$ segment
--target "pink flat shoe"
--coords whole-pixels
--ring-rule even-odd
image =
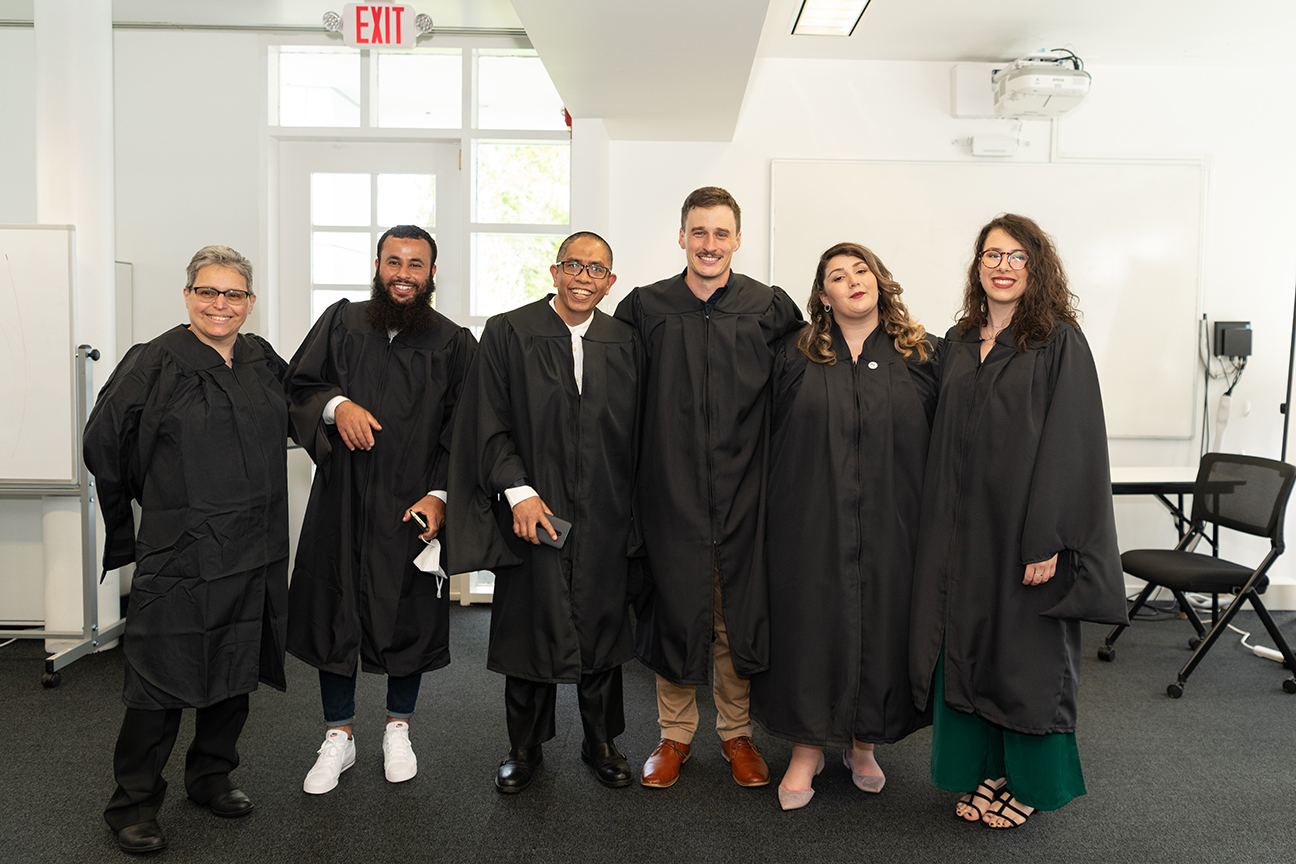
[[[804,790],[787,790],[780,785],[777,790],[781,809],[785,811],[804,808],[813,797],[815,793],[814,789]],[[821,753],[818,766],[815,772],[816,776],[824,770],[825,760]]]
[[[862,791],[870,793],[878,793],[882,791],[886,781],[885,775],[878,776],[859,774],[855,773],[849,759],[849,751],[843,750],[843,764],[850,771],[854,784]]]

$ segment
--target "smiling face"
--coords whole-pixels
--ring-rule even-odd
[[[375,263],[378,281],[393,302],[399,305],[408,305],[426,293],[436,269],[432,261],[432,249],[428,242],[420,238],[408,238],[388,237],[383,243],[379,257]]]
[[[1029,264],[1023,270],[1012,270],[1009,264],[1009,256],[1015,252],[1025,252],[1023,245],[1002,229],[996,228],[988,234],[980,252],[995,250],[1002,253],[999,264],[995,267],[987,267],[982,261],[979,265],[980,282],[991,308],[1010,314],[1027,289]]]
[[[846,321],[861,324],[876,324],[878,316],[878,287],[876,277],[865,261],[854,255],[843,254],[832,257],[825,266],[823,287],[819,299],[832,307],[832,313],[839,324]]]
[[[734,213],[727,205],[707,208],[695,208],[689,211],[684,226],[680,231],[679,244],[686,252],[688,270],[693,277],[705,282],[718,282],[721,286],[727,280],[732,256],[741,246],[741,234],[737,228]]]
[[[616,280],[616,275],[611,273],[600,279],[593,279],[585,268],[577,275],[571,275],[564,271],[560,262],[549,267],[556,290],[555,305],[559,315],[569,326],[575,326],[587,320],[599,302],[608,292]],[[610,257],[604,244],[591,237],[579,237],[570,243],[563,257],[563,262],[573,261],[583,265],[596,264],[610,270]]]
[[[254,305],[255,296],[250,294],[243,305],[234,305],[223,295],[210,302],[201,300],[193,290],[187,288],[184,292],[186,307],[189,314],[191,331],[202,341],[210,346],[218,348],[229,344],[235,337]],[[209,265],[199,269],[194,278],[194,288],[209,288],[219,291],[236,290],[247,291],[245,278],[232,268],[219,265]]]

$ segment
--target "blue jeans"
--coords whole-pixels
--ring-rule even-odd
[[[356,677],[339,675],[319,670],[320,687],[325,721],[330,728],[349,725],[354,721]],[[421,682],[421,673],[403,677],[388,677],[387,694],[387,715],[395,719],[408,719],[414,711]]]

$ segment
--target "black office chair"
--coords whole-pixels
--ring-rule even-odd
[[[1244,601],[1249,601],[1283,656],[1287,670],[1296,670],[1296,658],[1259,597],[1269,586],[1267,571],[1284,549],[1283,530],[1285,512],[1296,475],[1296,467],[1283,462],[1234,454],[1210,453],[1203,456],[1194,485],[1190,529],[1174,550],[1132,550],[1120,555],[1124,571],[1148,583],[1129,609],[1130,620],[1158,587],[1169,588],[1198,635],[1188,641],[1194,652],[1166,692],[1175,699],[1182,696],[1185,682],[1241,608]],[[1257,568],[1252,568],[1190,551],[1205,534],[1206,523],[1258,536],[1270,537],[1271,549]],[[1184,593],[1237,594],[1223,614],[1213,614],[1213,625],[1208,633]],[[1115,657],[1114,644],[1128,624],[1113,627],[1097,654],[1101,660],[1110,661]],[[1296,676],[1282,681],[1285,692],[1296,693]]]

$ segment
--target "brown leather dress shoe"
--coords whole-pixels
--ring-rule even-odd
[[[722,752],[725,759],[731,763],[731,769],[735,782],[742,786],[751,787],[768,785],[770,778],[768,766],[750,737],[746,736],[739,737],[722,742]]]
[[[682,764],[689,759],[692,745],[678,742],[670,739],[662,738],[644,765],[641,780],[642,785],[657,788],[666,788],[671,786],[677,781]]]

